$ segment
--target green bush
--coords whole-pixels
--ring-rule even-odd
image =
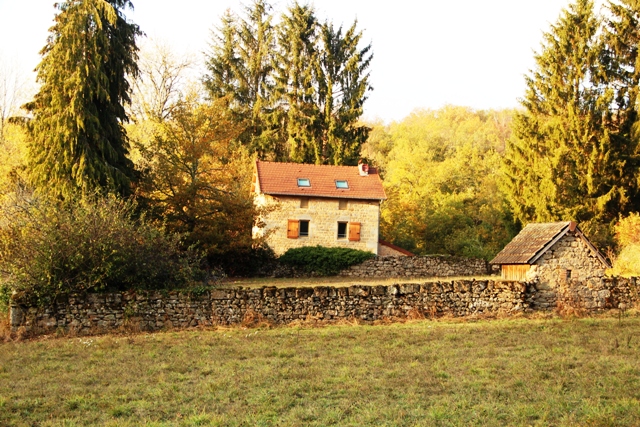
[[[141,289],[163,289],[188,285],[201,277],[200,255],[190,249],[181,251],[180,236],[164,234],[164,230],[135,215],[135,204],[112,197],[105,198],[93,197],[62,202],[45,198],[15,197],[10,202],[5,202],[0,211],[0,269],[13,290],[42,302],[70,293],[90,291]]]
[[[370,252],[346,248],[330,248],[319,246],[311,246],[309,247],[295,248],[287,250],[278,260],[282,263],[300,269],[308,273],[313,273],[325,276],[337,275],[340,271],[353,265],[361,263],[375,256],[374,254]]]

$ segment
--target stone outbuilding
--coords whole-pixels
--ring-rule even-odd
[[[566,221],[550,223],[529,223],[490,263],[501,266],[501,277],[506,280],[529,281],[537,280],[541,282],[550,283],[571,280],[586,280],[596,277],[603,277],[606,269],[611,267],[605,258],[581,231],[575,222]]]
[[[256,161],[251,191],[255,194],[255,203],[265,211],[261,219],[263,226],[253,230],[254,237],[263,237],[278,256],[289,249],[306,246],[345,247],[379,253],[379,236],[380,204],[386,197],[379,174],[376,169],[370,168],[365,163],[358,166],[337,166]]]

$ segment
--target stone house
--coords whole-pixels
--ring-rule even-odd
[[[558,293],[566,291],[572,282],[583,282],[604,277],[606,269],[611,267],[605,258],[581,231],[575,222],[566,221],[551,223],[530,223],[489,263],[501,266],[501,275],[503,279],[520,281],[535,282],[537,304],[551,307],[556,303]]]
[[[379,236],[380,204],[386,197],[379,175],[375,169],[363,164],[356,166],[336,166],[256,161],[251,191],[255,194],[255,202],[257,206],[266,208],[262,218],[264,226],[253,230],[254,237],[265,237],[268,244],[278,256],[289,249],[306,246],[345,247],[379,253]],[[386,252],[394,250],[385,247]]]

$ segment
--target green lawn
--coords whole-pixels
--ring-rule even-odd
[[[551,319],[525,319],[470,322],[428,321],[376,326],[356,325],[246,329],[196,330],[138,335],[48,339],[0,344],[0,425],[82,426],[87,425],[132,426],[136,425],[223,426],[340,426],[521,425],[632,426],[640,424],[640,318],[634,317],[571,320]]]

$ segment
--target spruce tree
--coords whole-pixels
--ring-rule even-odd
[[[126,77],[137,74],[137,53],[136,38],[142,34],[138,26],[126,20],[122,10],[133,5],[129,0],[68,0],[57,5],[59,11],[45,46],[41,51],[42,59],[36,70],[41,87],[34,100],[25,106],[34,116],[30,124],[31,142],[29,148],[29,163],[30,179],[35,186],[65,197],[79,191],[84,193],[99,190],[125,195],[129,193],[134,175],[133,164],[128,158],[128,141],[123,125],[128,119],[124,104],[129,103],[130,84]]]
[[[309,6],[296,3],[283,15],[278,34],[278,52],[276,56],[275,87],[276,105],[280,108],[278,123],[284,124],[282,129],[287,146],[290,161],[302,163],[321,163],[321,150],[316,140],[316,127],[320,114],[317,99],[317,84],[319,70],[317,45],[316,41],[318,23],[313,9]]]
[[[272,26],[271,6],[264,0],[255,0],[245,11],[242,18],[230,20],[226,14],[212,42],[212,51],[208,59],[209,74],[205,78],[210,99],[227,97],[238,121],[244,121],[247,127],[240,140],[262,159],[327,164],[355,164],[362,144],[368,136],[369,128],[358,124],[370,85],[368,71],[371,59],[371,46],[359,47],[362,36],[354,23],[343,35],[342,26],[336,30],[330,22],[320,24],[312,6],[293,3],[282,16],[279,25]],[[225,80],[219,76],[231,76]]]
[[[640,212],[640,147],[638,143],[640,136],[638,108],[638,96],[640,88],[640,58],[638,54],[640,47],[640,0],[620,0],[619,3],[608,2],[609,13],[602,34],[601,59],[603,70],[598,76],[600,80],[612,94],[613,100],[606,117],[606,123],[610,131],[612,143],[618,153],[618,160],[620,171],[615,177],[619,186],[625,190],[621,197],[625,212]]]
[[[624,152],[616,141],[616,129],[612,124],[610,111],[614,95],[602,78],[604,71],[601,59],[602,42],[599,36],[600,22],[593,12],[593,3],[589,0],[578,0],[564,11],[559,20],[544,37],[541,53],[535,56],[537,68],[526,78],[527,91],[522,103],[525,110],[515,116],[513,128],[514,137],[507,148],[505,163],[505,189],[517,219],[525,223],[531,221],[577,220],[586,223],[585,227],[602,240],[610,223],[627,208],[629,187],[624,165]]]
[[[204,84],[211,99],[217,99],[229,96],[232,100],[233,104],[240,102],[237,90],[238,84],[238,76],[239,60],[237,56],[236,47],[238,42],[237,31],[237,19],[228,9],[223,16],[221,24],[213,35],[213,39],[211,44],[212,52],[208,55],[206,65],[209,72],[204,78]]]
[[[370,45],[358,48],[363,34],[356,29],[357,21],[342,35],[342,26],[335,30],[333,24],[327,21],[323,24],[320,31],[321,41],[318,99],[321,121],[317,138],[323,155],[315,157],[317,163],[346,164],[356,164],[360,151],[360,147],[367,139],[371,128],[357,123],[363,112],[363,105],[367,98],[366,93],[370,88],[368,69],[372,58]]]

